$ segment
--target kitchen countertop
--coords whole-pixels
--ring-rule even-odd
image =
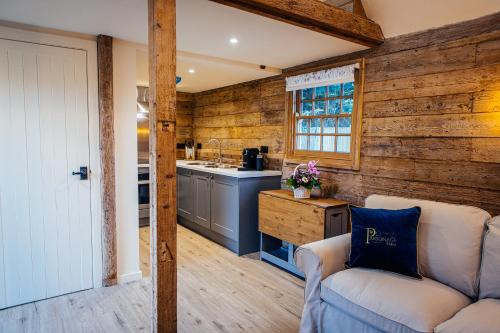
[[[188,169],[210,173],[215,174],[238,178],[254,178],[259,177],[280,176],[282,175],[281,171],[272,170],[254,171],[239,171],[235,168],[230,169],[214,168],[208,168],[202,165],[188,165],[188,163],[197,162],[207,162],[205,161],[181,160],[176,160],[176,166]]]

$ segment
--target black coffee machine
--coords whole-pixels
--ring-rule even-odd
[[[239,168],[238,169],[238,170],[243,171],[256,170],[257,166],[257,155],[259,155],[259,149],[257,148],[244,148],[242,153],[243,159],[243,167]]]

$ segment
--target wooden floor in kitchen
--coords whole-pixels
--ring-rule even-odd
[[[303,303],[303,281],[259,260],[253,255],[239,257],[231,252],[179,225],[178,230],[178,332],[297,332]],[[150,285],[149,278],[139,281],[108,288],[93,289],[24,305],[0,311],[0,332],[150,332]],[[140,236],[141,268],[149,276],[149,230],[141,227]]]

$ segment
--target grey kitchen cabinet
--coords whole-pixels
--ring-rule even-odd
[[[258,193],[264,190],[279,189],[281,185],[281,176],[275,176],[240,178],[221,175],[210,172],[203,172],[177,166],[178,223],[202,235],[240,255],[258,251],[260,246],[260,235],[258,231]]]
[[[211,182],[211,191],[212,195],[211,206],[211,230],[216,232],[233,240],[237,240],[237,236],[239,220],[238,184],[237,178],[222,177],[215,175]]]
[[[212,175],[208,173],[194,172],[193,175],[193,181],[194,185],[193,192],[194,220],[192,221],[203,227],[210,229],[211,219],[211,185]]]
[[[178,215],[189,220],[192,220],[194,211],[193,190],[193,171],[186,169],[177,170],[177,209]]]

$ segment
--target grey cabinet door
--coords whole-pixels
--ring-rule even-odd
[[[210,230],[210,213],[211,191],[211,175],[207,173],[199,174],[194,173],[193,177],[194,185],[194,222]]]
[[[211,183],[211,230],[236,241],[238,240],[239,207],[238,190],[238,183],[215,176]]]
[[[177,169],[177,214],[193,222],[194,195],[193,197],[193,179],[192,172],[188,170],[182,169]]]

